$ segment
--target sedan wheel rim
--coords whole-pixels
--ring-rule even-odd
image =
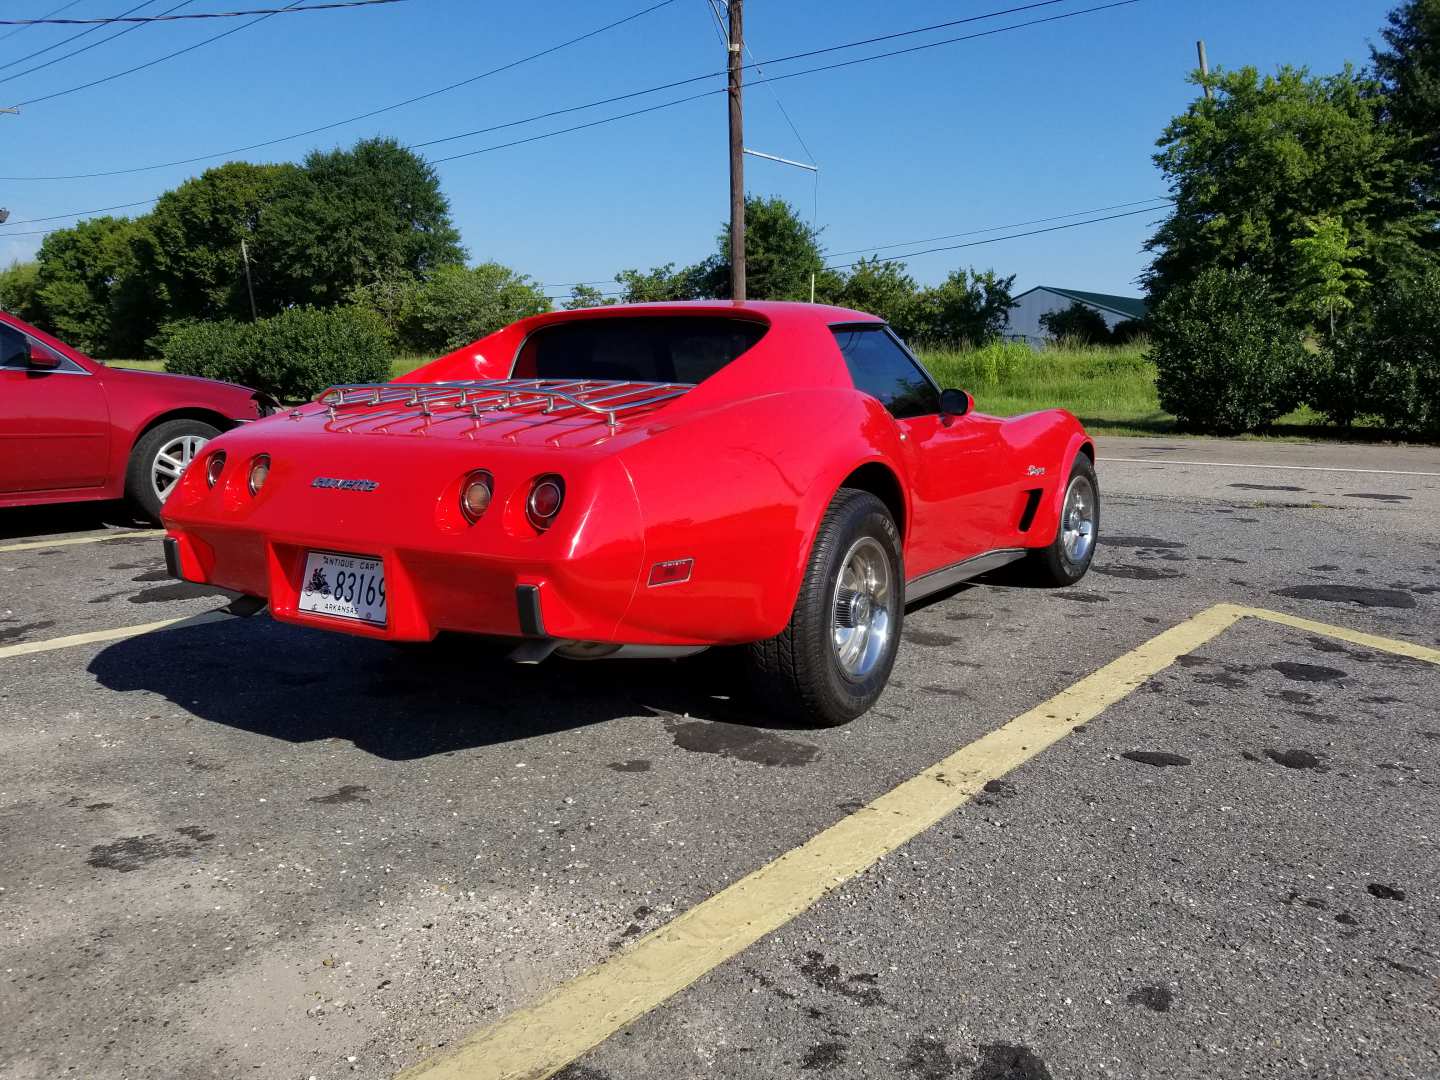
[[[1062,542],[1067,560],[1072,564],[1082,564],[1089,555],[1094,544],[1096,527],[1096,499],[1093,485],[1088,477],[1081,475],[1073,478],[1067,492],[1062,517]]]
[[[166,500],[186,468],[209,441],[200,435],[183,435],[171,440],[160,447],[151,463],[151,477],[153,490],[162,503]]]
[[[877,668],[889,647],[893,622],[892,607],[895,594],[889,558],[881,544],[873,537],[862,537],[853,544],[842,561],[832,599],[831,639],[835,657],[843,673],[852,680],[863,680]]]

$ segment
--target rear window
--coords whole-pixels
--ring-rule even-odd
[[[756,344],[766,331],[766,326],[752,321],[723,317],[613,317],[587,319],[546,326],[532,333],[521,348],[511,377],[519,378],[572,379],[698,383],[711,376]]]

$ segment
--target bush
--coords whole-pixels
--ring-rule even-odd
[[[1322,354],[1311,389],[1311,404],[1333,422],[1348,426],[1358,419],[1375,419],[1398,434],[1440,438],[1440,271],[1433,271],[1419,279],[1388,284],[1377,294],[1369,323],[1350,325]]]
[[[1068,308],[1042,314],[1039,319],[1040,325],[1052,339],[1080,346],[1096,345],[1109,343],[1111,339],[1109,326],[1104,317],[1094,309],[1078,302],[1073,302]]]
[[[254,322],[191,322],[168,328],[159,337],[167,371],[237,382],[286,401],[306,400],[330,385],[388,380],[390,353],[383,324],[374,314],[352,308],[329,309],[291,308],[274,317]]]
[[[1157,388],[1161,406],[1175,415],[1184,429],[1208,433],[1229,434],[1258,430],[1294,408],[1299,398],[1298,383],[1306,358],[1298,332],[1286,322],[1264,279],[1249,271],[1209,269],[1187,284],[1174,288],[1156,310],[1151,327],[1151,356],[1157,366]]]

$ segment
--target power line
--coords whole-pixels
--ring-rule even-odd
[[[47,13],[42,17],[47,19],[79,4],[83,0],[69,0],[69,2],[62,5]],[[21,33],[27,27],[21,26],[6,33],[0,36],[0,42]]]
[[[1134,201],[1103,207],[1052,215],[1023,222],[983,227],[949,236],[955,237],[1015,228],[1073,217],[1101,213],[1105,211],[1134,206],[1143,203],[1169,202],[1174,200],[1167,196]],[[932,241],[919,240],[915,241],[879,245],[828,254],[827,259],[864,251],[880,250],[898,246],[908,246],[913,243],[927,243]],[[606,284],[613,282],[615,278],[566,283],[548,284],[540,286],[546,290],[560,290],[589,285]],[[880,261],[889,262],[930,252],[913,252]],[[1138,214],[1160,209],[1160,206],[1147,206],[1133,213]],[[857,264],[851,263],[830,268],[843,268]],[[1096,218],[1095,222],[1109,220],[1113,218]],[[1013,238],[1009,237],[996,237],[996,241]],[[1080,225],[1094,223],[1087,221],[1074,223]],[[936,237],[931,240],[946,239],[951,237]],[[1016,235],[1024,236],[1033,234],[1024,233]]]
[[[113,34],[81,47],[16,73],[0,78],[0,83],[7,82],[28,75],[97,47],[111,42],[141,27],[137,25],[132,25]],[[167,13],[172,12],[193,2],[193,0],[181,0],[181,2],[168,9]]]
[[[541,58],[619,27],[667,6],[676,0],[661,0],[656,3],[625,17],[552,46],[437,89],[353,116],[283,136],[239,147],[141,167],[48,177],[14,177],[0,178],[9,181],[52,181],[97,178],[129,174],[195,163],[216,157],[225,157],[264,148],[295,139],[320,133],[386,113],[454,90]]]
[[[62,47],[65,45],[96,32],[102,27],[93,27],[68,36],[50,45],[0,65],[0,70],[4,70]],[[143,0],[127,10],[121,15],[127,15],[151,4],[155,0]]]
[[[586,110],[604,105],[613,104],[728,75],[725,69],[677,80],[572,106],[552,110],[521,119],[411,144],[412,149],[426,147]],[[803,52],[765,61],[771,65],[863,46],[876,41],[907,36],[966,22],[973,22],[1029,9],[1051,6],[1068,0],[1040,0],[1034,3],[884,36]],[[728,91],[724,87],[674,100],[660,107],[670,107]],[[756,85],[808,73],[802,71],[783,76],[756,79],[749,85]],[[616,116],[614,120],[624,119],[656,110],[652,107]],[[970,39],[981,34],[947,40],[920,47],[926,48]],[[560,134],[595,125],[588,124],[556,132]],[[756,68],[758,64],[752,63],[741,67],[747,71]],[[861,58],[841,65],[858,63],[871,58]],[[1131,4],[1139,0],[1122,0]],[[1033,25],[1027,22],[1017,26]],[[810,70],[828,70],[823,67]],[[880,54],[876,59],[890,54]]]
[[[784,106],[777,91],[767,83],[767,87],[778,109],[809,160],[814,164],[817,159],[806,143],[798,128]],[[720,13],[722,0],[705,0],[714,17],[714,25],[721,38],[722,45],[727,44],[724,33],[724,25]],[[763,77],[763,72],[747,41],[743,46],[745,52],[750,58],[756,74]]]
[[[195,13],[177,16],[171,15],[128,17],[122,16],[79,19],[55,19],[47,16],[35,19],[0,19],[0,26],[6,25],[23,27],[37,25],[107,25],[119,23],[133,23],[140,24],[226,18],[358,8],[406,2],[410,0],[337,0],[337,2],[318,3],[301,7],[270,8],[220,12]]]
[[[1016,228],[1137,206],[1144,204],[1155,204],[1175,201],[1169,196],[1157,196],[1149,199],[1135,200],[1118,204],[1060,214],[1009,224],[985,227],[929,238],[867,246],[859,248],[827,253],[827,258],[837,258],[852,254],[884,250],[897,247],[906,247],[990,232]],[[1146,207],[1155,210],[1161,209],[1160,205]]]
[[[751,81],[751,86],[840,69],[1062,20],[1138,3],[1142,0],[1116,0],[1114,2],[1035,20],[1013,24],[912,47],[834,63]],[[727,92],[727,88],[721,87],[605,118],[529,137],[432,160],[433,165],[518,146],[647,114]],[[687,79],[578,106],[556,110],[521,120],[409,145],[414,149],[480,134],[639,96],[725,74],[721,72]],[[781,58],[786,60],[849,48],[855,45],[842,45]],[[1046,6],[1064,0],[1046,0],[1028,7]],[[1004,12],[972,17],[969,21],[991,17]],[[773,64],[781,61],[771,60],[765,62]]]
[[[878,261],[885,262],[895,262],[930,254],[962,249],[1053,232],[1130,217],[1153,212],[1156,208],[1146,208],[1075,222],[954,245],[949,245],[904,253]],[[825,269],[835,270],[852,268],[864,259],[848,263],[826,266]]]
[[[157,199],[153,197],[144,200],[83,211],[73,212],[21,220],[7,223],[11,225],[28,224],[62,219],[72,217],[83,217],[112,210],[123,209],[154,203]],[[8,229],[0,232],[0,238],[11,235],[23,235],[10,233]]]
[[[259,16],[232,28],[185,47],[116,73],[72,87],[16,103],[13,107],[22,107],[48,101],[113,81],[183,55],[248,28],[273,17],[276,12]],[[296,8],[300,0],[295,0],[286,8]]]
[[[120,175],[192,163],[212,157],[241,153],[327,130],[417,102],[485,77],[495,72],[487,72],[456,84],[360,115],[320,127],[243,147],[162,163],[125,169],[52,176],[0,177],[9,182],[87,179]],[[415,149],[508,128],[636,98],[726,75],[726,71],[721,70],[678,80],[565,108],[552,110],[517,120],[413,144],[409,148]],[[789,55],[764,61],[772,65],[905,37],[1029,10],[1052,6],[1068,0],[1038,0],[1036,2],[964,18]],[[839,67],[959,42],[992,34],[1136,3],[1141,0],[1118,0],[1118,2],[1068,13],[1046,19],[1012,25],[983,33],[942,40],[912,49],[887,53],[834,65]],[[661,107],[670,107],[726,91],[722,88],[676,100]],[[583,36],[495,70],[501,71],[583,39]],[[830,69],[822,67],[757,81],[751,85]],[[664,6],[674,0],[665,1],[609,26],[616,26]],[[612,122],[656,110],[652,108],[622,114],[603,122]],[[555,132],[561,134],[595,125],[590,124]],[[611,27],[603,27],[584,36],[593,36]],[[510,143],[493,149],[506,148],[519,143]]]
[[[815,67],[752,81],[750,86],[834,70],[1003,33],[1139,3],[1142,0],[1115,0],[1109,3],[1035,20],[1007,25],[926,44]],[[568,127],[433,160],[431,164],[439,164],[527,144],[636,117],[727,92],[721,87],[635,110]],[[516,126],[552,116],[575,112],[601,104],[635,97],[725,73],[721,72],[683,80],[590,103],[558,110],[457,135],[410,144],[409,149],[416,149],[473,135]],[[786,60],[851,48],[855,44],[845,44],[796,54],[777,60],[764,61],[771,64]],[[0,177],[0,180],[68,179],[73,177]],[[1006,13],[997,12],[957,21],[968,22]],[[1045,0],[1026,8],[1049,6],[1063,0]],[[905,31],[888,37],[901,37],[920,31]],[[90,176],[113,175],[109,173],[90,174]]]

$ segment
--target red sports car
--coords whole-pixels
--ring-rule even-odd
[[[896,655],[906,603],[1020,559],[1038,584],[1070,585],[1087,572],[1097,539],[1098,501],[1093,445],[1075,417],[1058,409],[1003,420],[975,413],[968,393],[941,388],[882,320],[856,311],[806,304],[696,302],[557,312],[525,319],[391,383],[333,387],[314,402],[221,436],[182,478],[164,510],[171,573],[266,599],[278,620],[383,639],[417,642],[445,630],[516,639],[515,659],[681,656],[711,646],[743,646],[766,703],[825,725],[842,723],[866,711],[882,692]]]
[[[140,515],[158,522],[160,509],[188,462],[217,434],[268,413],[270,407],[264,397],[242,387],[211,380],[107,367],[15,317],[0,311],[0,508],[51,503],[127,498]]]

